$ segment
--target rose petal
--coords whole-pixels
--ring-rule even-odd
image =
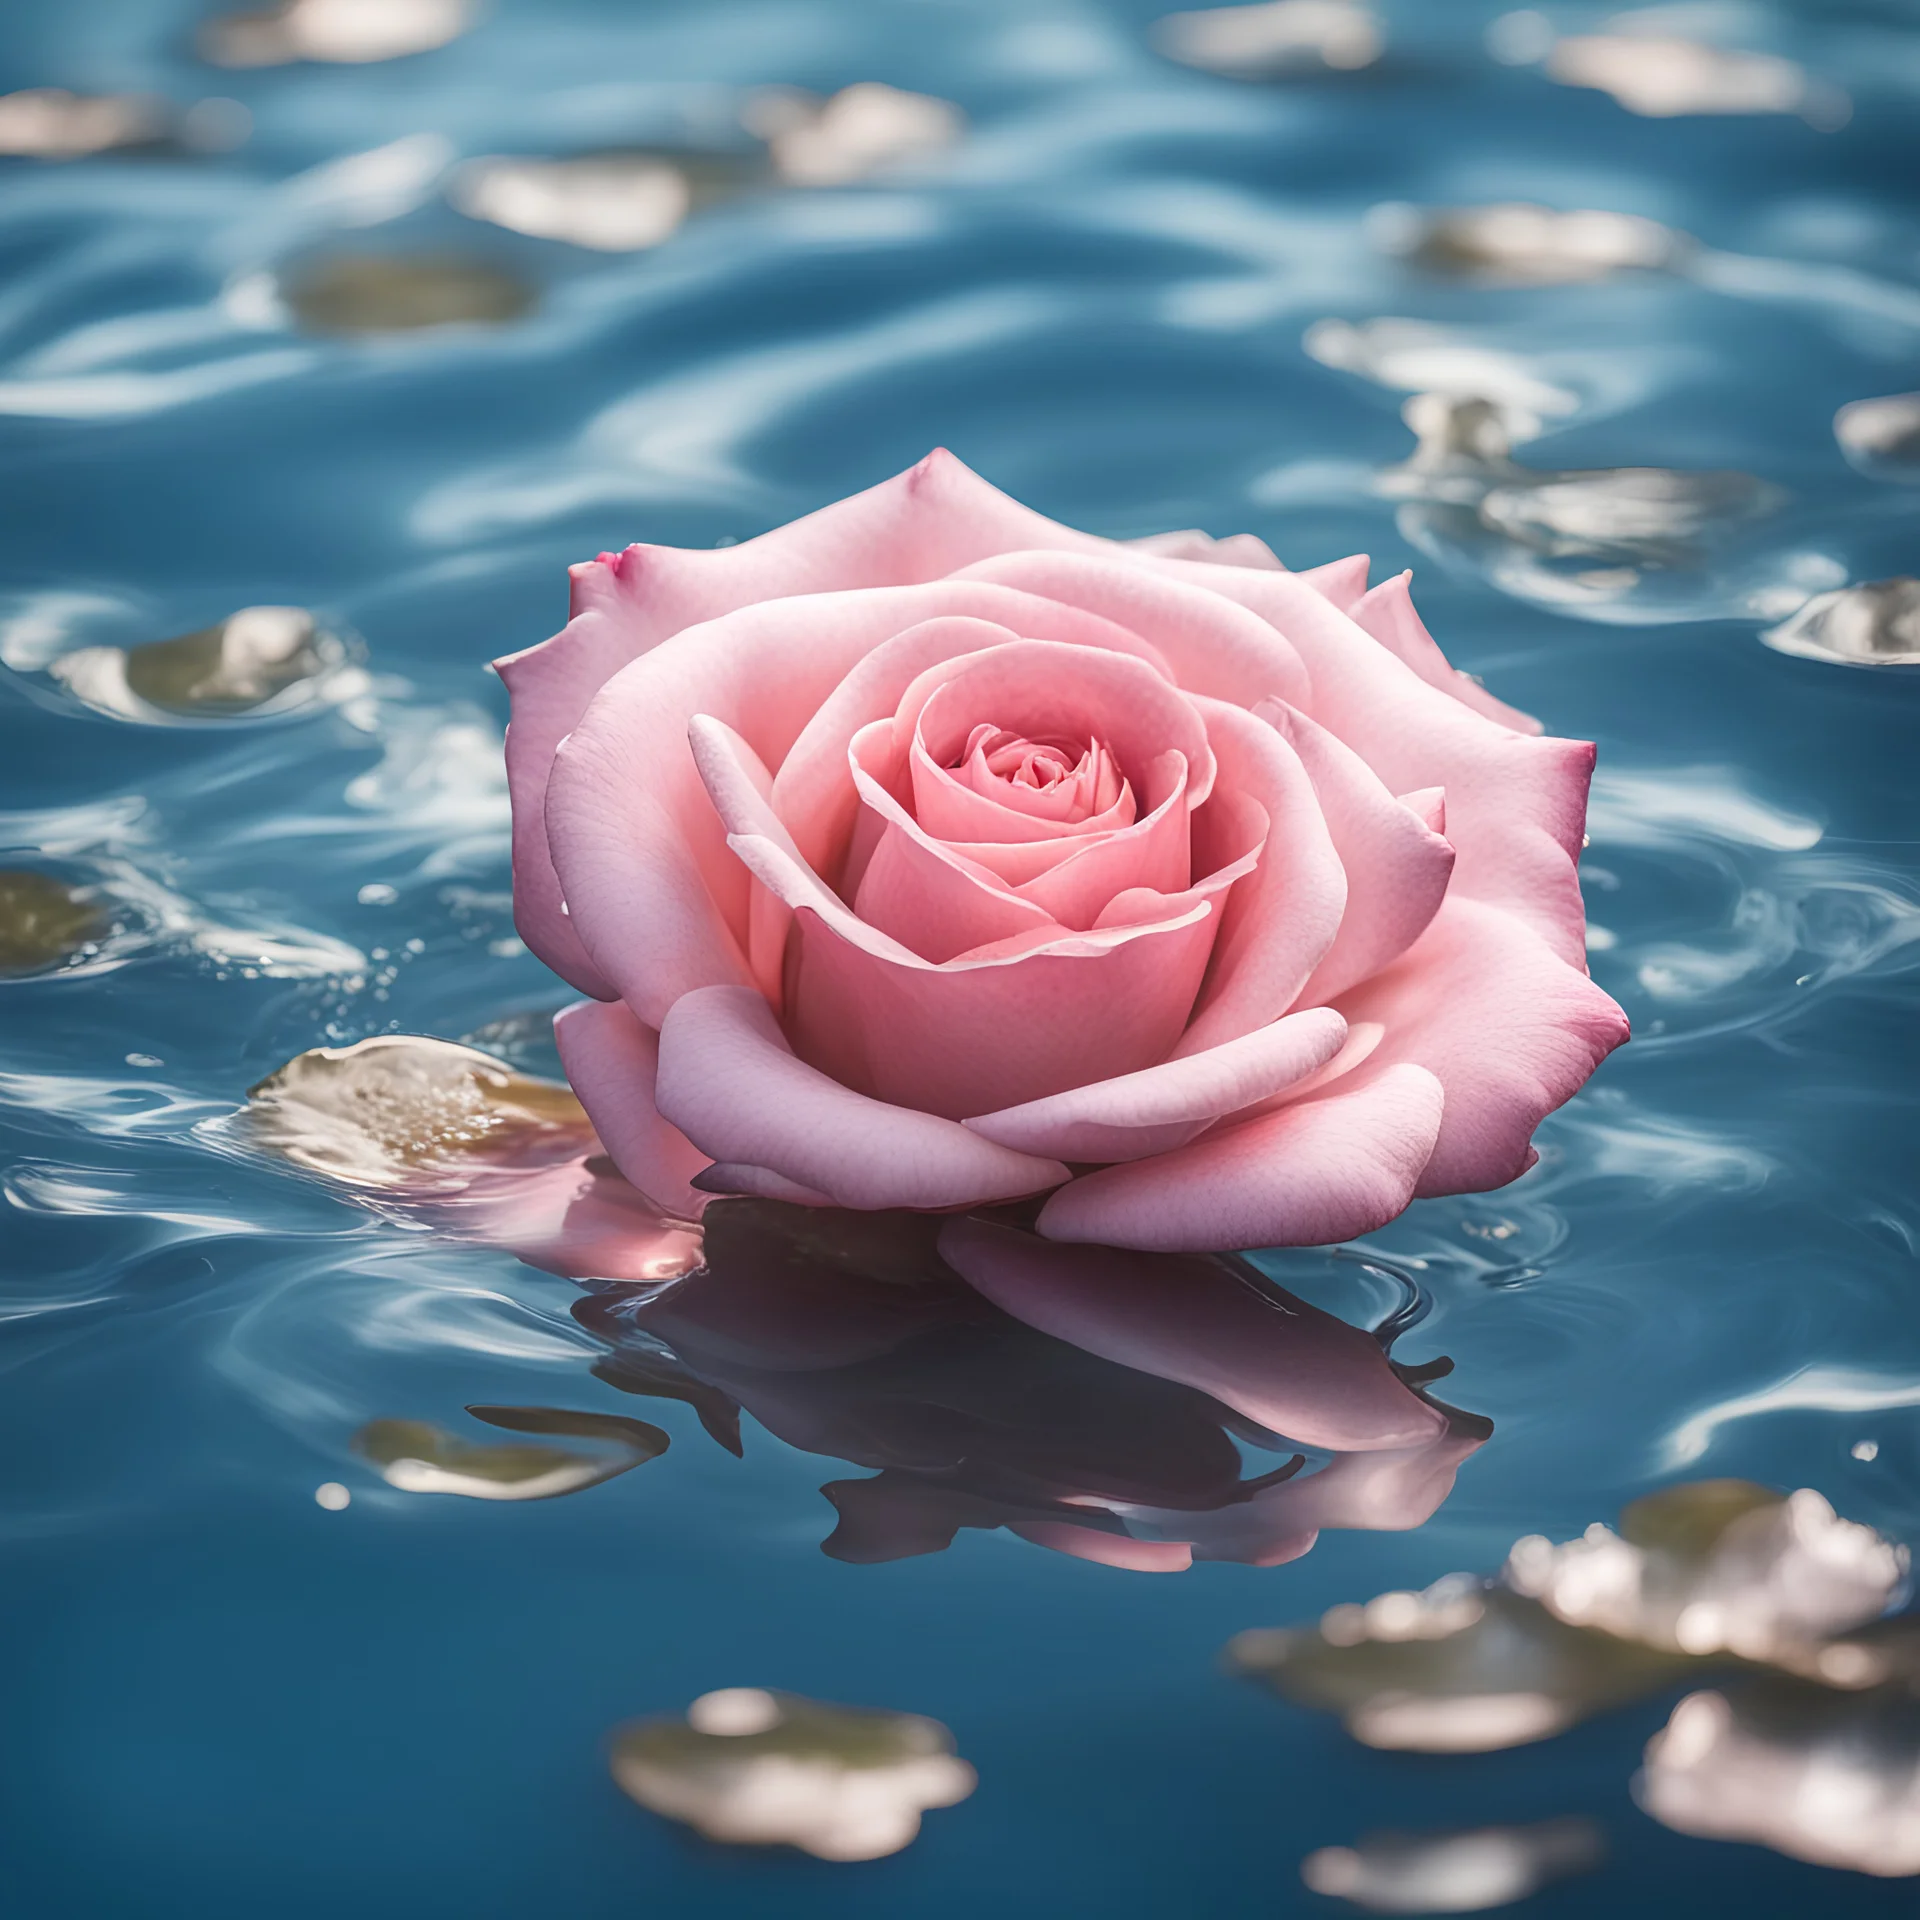
[[[1167,1057],[1185,1024],[1214,938],[1209,902],[1202,898],[1172,919],[1074,932],[1003,943],[934,968],[910,955],[911,966],[879,950],[854,921],[807,906],[797,912],[787,1015],[797,1051],[836,1079],[886,1100],[959,1119],[1059,1092],[1082,1082],[1130,1072]],[[742,857],[757,857],[769,844],[742,839]]]
[[[705,1167],[708,1159],[659,1113],[654,1099],[659,1053],[658,1036],[620,1004],[589,1001],[563,1009],[554,1020],[555,1039],[566,1076],[593,1123],[602,1145],[626,1179],[665,1213],[681,1219],[698,1220],[708,1197],[689,1184]]]
[[[1195,579],[1265,615],[1294,643],[1311,672],[1314,698],[1302,709],[1362,756],[1391,792],[1441,786],[1447,794],[1448,834],[1457,858],[1448,893],[1509,908],[1571,963],[1583,960],[1585,919],[1575,865],[1582,841],[1594,750],[1591,743],[1515,734],[1429,685],[1386,648],[1294,576],[1174,561],[1140,561]]]
[[[1202,584],[1175,575],[1176,568],[1255,580],[1292,577],[1249,568],[1074,552],[1005,552],[960,570],[958,578],[995,581],[1087,609],[1150,638],[1171,666],[1181,688],[1246,707],[1271,694],[1310,708],[1310,681],[1298,652],[1271,625],[1247,619],[1231,597],[1204,591]]]
[[[891,1101],[960,1119],[1164,1059],[1183,1025],[1213,942],[1209,900],[1190,894],[1173,902],[1171,918],[1085,932],[1036,930],[935,966],[849,912],[799,860],[775,821],[768,832],[735,832],[728,842],[755,876],[797,911],[788,965],[788,1022],[798,1053],[843,1083]]]
[[[1339,1052],[1348,1031],[1343,1017],[1327,1008],[1319,1008],[1289,1016],[1220,1046],[1131,1074],[1074,1088],[1042,1100],[965,1120],[967,1128],[1011,1148],[1074,1162],[1111,1162],[1139,1159],[1183,1144],[1212,1122],[1273,1095],[1321,1067]]]
[[[1122,544],[1140,552],[1177,558],[1199,560],[1278,571],[1283,565],[1265,543],[1252,534],[1240,533],[1216,538],[1200,529],[1182,529],[1135,538]]]
[[[937,964],[1019,934],[1057,932],[1060,924],[1047,910],[1010,892],[989,869],[924,834],[907,812],[862,774],[872,807],[887,824],[862,872],[853,906],[860,919],[904,944],[922,958]]]
[[[1369,555],[1359,554],[1346,557],[1298,572],[1295,577],[1311,587],[1332,604],[1344,612],[1351,613],[1354,607],[1366,595],[1370,561]]]
[[[1305,1445],[1342,1451],[1400,1448],[1432,1440],[1445,1431],[1445,1417],[1401,1383],[1374,1337],[1265,1284],[1242,1268],[1202,1256],[1181,1257],[1052,1244],[1011,1228],[972,1218],[955,1218],[940,1227],[940,1252],[959,1274],[1004,1311],[1041,1331],[1124,1366],[1195,1387],[1269,1431]]]
[[[1585,973],[1567,964],[1514,916],[1475,901],[1448,897],[1428,931],[1395,966],[1341,998],[1340,1007],[1352,1023],[1378,1022],[1386,1029],[1376,1062],[1415,1061],[1438,1076],[1447,1103],[1435,1147],[1418,1187],[1422,1195],[1480,1191],[1503,1185],[1527,1169],[1530,1138],[1541,1119],[1577,1091],[1608,1052],[1629,1037],[1626,1015]]]
[[[1454,864],[1454,849],[1413,810],[1395,798],[1356,754],[1314,722],[1275,700],[1253,709],[1292,744],[1311,780],[1347,882],[1346,902],[1338,932],[1301,993],[1307,1004],[1320,1004],[1379,971],[1406,950],[1432,920],[1445,895]]]
[[[1192,1021],[1176,1052],[1183,1057],[1264,1027],[1291,1007],[1337,935],[1347,898],[1347,884],[1310,779],[1294,749],[1267,723],[1222,702],[1201,700],[1199,704],[1220,762],[1222,790],[1255,800],[1271,820],[1261,863],[1228,896],[1207,980]],[[1203,873],[1216,863],[1216,809],[1208,808],[1194,816],[1193,867]]]
[[[1452,667],[1415,609],[1411,595],[1411,570],[1380,583],[1347,609],[1357,623],[1429,684],[1503,727],[1530,737],[1543,732],[1541,722],[1490,695],[1473,676]]]
[[[894,1206],[934,1210],[1013,1198],[1046,1189],[1065,1177],[1064,1167],[1000,1147],[930,1113],[886,1106],[830,1079],[795,1057],[764,999],[750,988],[712,987],[686,995],[671,1008],[661,1033],[657,1100],[662,1111],[718,1163],[764,1168],[838,1205],[864,1210]]]
[[[1170,1153],[1082,1175],[1050,1197],[1038,1218],[1038,1230],[1049,1238],[1166,1251],[1335,1243],[1372,1230],[1395,1218],[1411,1200],[1440,1128],[1443,1097],[1440,1082],[1424,1068],[1404,1063],[1375,1071],[1370,1065],[1324,1092],[1255,1120],[1222,1128]]]

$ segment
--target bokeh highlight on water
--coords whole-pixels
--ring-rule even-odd
[[[1920,1796],[1910,1707],[1863,1722],[1816,1672],[1703,1681],[1683,1651],[1632,1650],[1633,1685],[1583,1668],[1593,1714],[1542,1745],[1441,1757],[1354,1738],[1242,1635],[1322,1618],[1336,1648],[1369,1598],[1499,1569],[1515,1540],[1566,1541],[1660,1487],[1714,1477],[1807,1489],[1897,1544],[1920,1528],[1920,1349],[1913,1186],[1920,847],[1912,778],[1914,591],[1920,431],[1920,13],[1906,0],[1707,0],[1649,11],[1314,1],[1158,25],[1155,0],[513,0],[287,8],[235,28],[192,0],[17,1],[0,32],[0,549],[0,1029],[11,1695],[0,1899],[21,1916],[627,1913],[1224,1912],[1527,1894],[1543,1913],[1906,1913],[1914,1883],[1735,1843],[1818,1743]],[[305,1050],[397,1031],[464,1041],[537,1078],[562,990],[512,934],[498,689],[482,663],[557,626],[567,562],[633,540],[734,541],[904,467],[938,442],[1044,512],[1109,534],[1254,531],[1296,566],[1358,550],[1405,567],[1451,656],[1554,729],[1601,743],[1586,876],[1593,966],[1637,1036],[1541,1135],[1542,1164],[1503,1193],[1423,1204],[1357,1248],[1256,1258],[1290,1295],[1364,1329],[1380,1390],[1456,1409],[1424,1465],[1300,1432],[1229,1378],[1160,1377],[969,1296],[937,1252],[797,1244],[777,1214],[741,1216],[739,1268],[651,1298],[693,1256],[652,1240],[549,1093],[511,1093],[541,1145],[500,1189],[286,1159],[233,1120],[248,1090]],[[674,1772],[730,1733],[809,1766],[819,1860],[695,1839],[623,1799],[614,1777],[710,1833],[733,1776]],[[1416,1654],[1436,1608],[1522,1609],[1470,1580],[1378,1615]],[[1826,1648],[1870,1662],[1903,1643],[1869,1627]],[[1549,1604],[1513,1628],[1552,1673]]]

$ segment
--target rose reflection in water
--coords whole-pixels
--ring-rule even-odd
[[[998,1528],[1076,1558],[1143,1571],[1178,1571],[1201,1559],[1275,1566],[1308,1552],[1322,1527],[1401,1529],[1420,1525],[1448,1494],[1459,1462],[1485,1441],[1490,1424],[1424,1398],[1374,1338],[1289,1297],[1234,1260],[1055,1246],[1007,1224],[973,1217],[844,1214],[751,1200],[722,1200],[707,1211],[705,1267],[661,1293],[603,1289],[576,1303],[574,1317],[612,1349],[595,1371],[617,1387],[741,1407],[789,1445],[878,1470],[822,1489],[841,1517],[823,1550],[862,1564],[944,1550],[961,1528]],[[1238,1442],[1283,1456],[1270,1471],[1245,1476]],[[1299,1446],[1332,1456],[1312,1472]]]
[[[573,1317],[609,1349],[594,1371],[623,1392],[688,1401],[714,1439],[737,1453],[742,1409],[789,1445],[876,1470],[823,1488],[841,1517],[824,1550],[843,1561],[877,1562],[945,1549],[962,1527],[999,1528],[1078,1559],[1165,1572],[1205,1559],[1275,1566],[1308,1552],[1322,1527],[1400,1530],[1420,1525],[1450,1492],[1458,1464],[1487,1439],[1491,1423],[1433,1401],[1421,1389],[1450,1363],[1406,1370],[1389,1359],[1389,1343],[1287,1295],[1237,1258],[1137,1253],[1042,1241],[1005,1217],[845,1212],[733,1197],[708,1203],[700,1223],[667,1219],[612,1169],[570,1093],[473,1049],[409,1035],[303,1054],[254,1089],[245,1110],[206,1132],[210,1142],[291,1162],[380,1214],[589,1283]],[[395,1457],[429,1461],[457,1443],[423,1428]],[[1278,1457],[1269,1471],[1244,1474],[1241,1446]],[[375,1458],[403,1444],[383,1434]]]

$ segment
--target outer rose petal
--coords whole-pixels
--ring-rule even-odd
[[[1045,1237],[1161,1251],[1329,1244],[1373,1230],[1396,1217],[1409,1203],[1439,1132],[1443,1099],[1440,1082],[1424,1068],[1404,1063],[1375,1072],[1370,1067],[1279,1111],[1207,1134],[1190,1145],[1150,1159],[1101,1169],[1073,1181],[1050,1197],[1036,1224]]]
[[[1411,598],[1411,570],[1380,583],[1347,609],[1354,620],[1427,682],[1500,725],[1530,737],[1543,732],[1541,722],[1497,699],[1469,674],[1452,667],[1419,616]]]
[[[1265,542],[1247,532],[1217,538],[1200,529],[1181,529],[1140,537],[1122,543],[1130,549],[1171,558],[1212,561],[1219,564],[1236,565],[1266,570],[1282,570],[1282,564]]]
[[[1109,551],[1111,556],[1051,551],[1003,553],[962,570],[960,578],[995,581],[1089,610],[1150,638],[1167,660],[1184,690],[1246,706],[1274,694],[1304,707],[1311,703],[1309,676],[1295,648],[1268,624],[1246,618],[1232,596],[1204,592],[1204,584],[1170,573],[1175,563],[1133,558]],[[1231,575],[1256,580],[1281,577],[1242,567],[1190,564],[1190,574]]]
[[[604,1147],[624,1177],[648,1199],[675,1218],[697,1220],[706,1204],[706,1195],[690,1185],[709,1160],[657,1111],[654,1098],[659,1052],[658,1036],[618,1003],[588,1001],[563,1009],[554,1020],[555,1039],[567,1078],[585,1108]]]
[[[1517,1177],[1529,1164],[1529,1141],[1540,1120],[1576,1092],[1607,1053],[1629,1036],[1626,1015],[1587,975],[1561,960],[1513,916],[1479,902],[1449,897],[1425,935],[1397,964],[1342,998],[1339,1005],[1351,1022],[1380,1021],[1387,1033],[1372,1063],[1414,1060],[1438,1077],[1447,1100],[1437,1143],[1416,1191],[1425,1196],[1491,1189]]]
[[[1266,855],[1253,873],[1237,883],[1228,898],[1207,979],[1190,1025],[1177,1046],[1180,1056],[1194,1054],[1264,1026],[1289,1009],[1336,937],[1347,899],[1347,884],[1311,781],[1295,752],[1268,723],[1217,701],[1199,700],[1219,762],[1222,793],[1253,798],[1270,816]],[[1204,873],[1215,863],[1209,842],[1212,808],[1195,815],[1194,868]]]
[[[1507,907],[1570,962],[1583,960],[1585,919],[1575,866],[1582,839],[1594,750],[1589,742],[1517,736],[1434,688],[1296,576],[1193,563],[1141,560],[1207,585],[1266,615],[1297,647],[1312,676],[1313,698],[1305,711],[1364,758],[1390,790],[1397,793],[1435,786],[1446,789],[1448,833],[1457,857],[1449,894]]]
[[[1114,544],[1053,522],[1004,495],[942,448],[896,478],[737,546],[707,551],[640,545],[573,567],[569,626],[549,641],[495,662],[513,700],[506,756],[513,812],[515,922],[531,949],[584,992],[613,999],[614,985],[595,967],[561,909],[562,893],[548,850],[545,816],[546,789],[555,753],[602,686],[625,665],[684,628],[763,601],[799,594],[934,580],[978,559],[1014,548],[1054,547],[1115,552]]]
[[[939,1209],[1019,1197],[1058,1184],[1066,1168],[986,1142],[948,1119],[867,1099],[796,1059],[764,999],[750,988],[712,987],[687,995],[670,1010],[661,1034],[657,1098],[662,1110],[719,1162],[766,1169],[838,1206],[865,1209],[892,1207]]]
[[[1306,1003],[1319,1004],[1374,974],[1405,951],[1433,919],[1445,895],[1455,858],[1452,846],[1411,807],[1396,799],[1353,751],[1310,720],[1275,700],[1253,710],[1292,744],[1314,785],[1329,833],[1347,880],[1346,902],[1336,937],[1301,994]]]
[[[1316,1008],[1283,1019],[1220,1046],[1114,1079],[1091,1083],[1038,1101],[963,1121],[970,1130],[1019,1150],[1077,1162],[1113,1162],[1139,1159],[1183,1144],[1219,1117],[1238,1112],[1303,1079],[1338,1054],[1348,1031],[1344,1020],[1329,1008]]]
[[[1434,1440],[1446,1429],[1445,1417],[1400,1382],[1375,1338],[1319,1310],[1250,1281],[1245,1273],[1214,1259],[1195,1257],[1178,1262],[1103,1248],[1062,1247],[978,1218],[956,1218],[940,1228],[940,1254],[972,1285],[1004,1311],[1042,1331],[1121,1365],[1195,1387],[1268,1430],[1304,1444],[1338,1451],[1400,1448]]]
[[[1345,557],[1298,573],[1295,577],[1309,585],[1340,610],[1350,613],[1366,595],[1370,561],[1369,556],[1360,554]]]

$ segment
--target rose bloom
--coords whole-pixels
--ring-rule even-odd
[[[942,451],[896,479],[743,544],[708,552],[639,545],[573,569],[573,618],[555,639],[498,663],[509,690],[516,922],[529,947],[591,999],[557,1018],[561,1060],[611,1157],[666,1212],[689,1215],[713,1192],[855,1208],[957,1209],[1045,1195],[1036,1226],[1047,1237],[1172,1251],[1333,1242],[1382,1226],[1416,1197],[1496,1188],[1532,1164],[1531,1132],[1627,1034],[1622,1011],[1587,978],[1577,866],[1594,748],[1550,737],[1451,668],[1413,610],[1405,575],[1368,589],[1364,556],[1293,574],[1253,538],[1182,533],[1124,545],[1061,527],[1005,497]]]

